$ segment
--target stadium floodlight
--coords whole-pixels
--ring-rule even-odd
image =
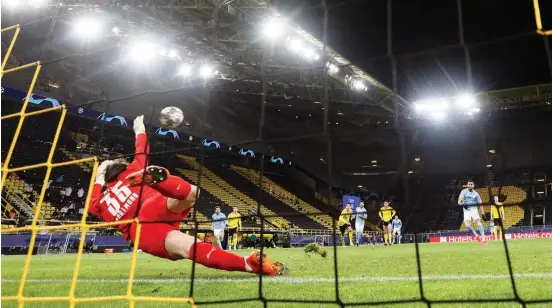
[[[474,116],[475,114],[480,112],[480,109],[478,108],[470,108],[470,109],[464,112],[464,114],[465,114],[469,116]]]
[[[432,119],[436,121],[444,121],[447,117],[447,113],[443,111],[430,111],[427,115]]]
[[[417,157],[413,160],[415,160],[415,162],[420,162],[421,160],[421,158]]]
[[[356,90],[365,90],[366,92],[367,88],[366,85],[360,80],[357,79],[352,82],[352,88]]]
[[[102,25],[97,18],[88,17],[83,19],[79,20],[74,23],[74,30],[77,35],[82,38],[88,39],[95,38],[100,36],[102,32]]]
[[[445,118],[449,108],[449,102],[445,99],[436,99],[432,100],[424,101],[414,103],[414,110],[422,116],[426,116],[432,118],[436,120],[442,120]]]
[[[270,39],[275,40],[281,37],[284,33],[285,27],[285,23],[282,19],[277,17],[269,18],[266,22],[265,21],[261,27],[262,35]]]
[[[156,53],[156,47],[153,43],[145,42],[137,42],[131,46],[130,54],[130,58],[135,61],[147,61],[155,57]]]
[[[333,74],[334,74],[339,72],[339,70],[338,66],[332,63],[328,62],[327,61],[328,72],[332,73]]]
[[[214,70],[212,67],[212,66],[205,64],[207,65],[203,65],[200,69],[200,76],[205,79],[210,78],[214,75]]]
[[[304,57],[309,60],[310,60],[314,59],[315,55],[316,55],[313,49],[311,48],[305,48],[304,51]]]
[[[178,75],[186,77],[191,75],[192,71],[192,69],[190,65],[188,64],[183,64],[179,67],[178,74]]]
[[[178,51],[174,49],[171,49],[168,53],[168,57],[173,59],[178,57]]]
[[[301,41],[297,39],[292,39],[289,44],[289,47],[291,51],[295,52],[299,52],[303,49],[303,45]]]
[[[113,34],[118,35],[121,33],[121,29],[117,27],[113,27],[112,30],[111,30]]]
[[[473,95],[465,94],[455,98],[455,103],[458,108],[467,109],[476,107],[477,103],[476,99]]]

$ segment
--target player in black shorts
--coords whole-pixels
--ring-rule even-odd
[[[240,232],[242,227],[241,215],[238,210],[238,206],[234,206],[233,208],[233,212],[228,214],[228,249],[231,250],[233,249],[236,250],[238,246],[238,232]]]
[[[346,234],[345,233],[351,228],[351,225],[347,224],[344,224],[346,225],[339,226],[340,232],[342,236]]]
[[[348,233],[349,241],[349,246],[353,246],[353,235],[352,231],[351,222],[350,221],[353,213],[351,204],[346,204],[346,208],[342,211],[340,216],[339,217],[338,223],[341,234],[342,245],[345,246],[345,233]]]
[[[231,238],[236,234],[237,234],[238,230],[237,226],[236,228],[229,228],[228,231],[228,237]]]
[[[382,227],[384,235],[384,241],[385,245],[391,245],[392,241],[392,232],[390,223],[392,219],[392,218],[396,213],[393,208],[389,205],[389,201],[384,201],[384,206],[380,208],[379,212],[378,214],[382,222]]]

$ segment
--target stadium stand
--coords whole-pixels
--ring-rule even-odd
[[[275,197],[292,208],[295,206],[301,213],[319,213],[320,211],[311,205],[296,196],[268,178],[263,178],[263,185],[262,189]],[[259,173],[254,170],[236,166],[232,166],[232,169],[255,185],[259,185]],[[326,215],[315,215],[311,218],[326,228],[331,229],[333,224],[332,222],[332,218]]]
[[[285,219],[294,226],[303,229],[324,229],[324,226],[314,220],[313,217],[302,216],[297,214],[301,213],[296,205],[291,206],[278,199],[273,195],[268,193],[265,191],[261,191],[262,195],[262,200],[263,206],[269,208],[274,212],[280,214],[291,214],[294,216],[286,216]],[[229,181],[237,188],[241,191],[252,196],[259,195],[258,186],[243,177],[237,173],[231,168],[215,167],[216,172]]]
[[[215,206],[220,206],[225,213],[229,213],[232,206],[238,206],[240,213],[245,216],[250,216],[257,208],[259,171],[233,165],[224,165],[216,159],[209,159],[202,167],[201,185],[205,193],[196,205],[197,215],[201,228],[210,228],[210,218]],[[288,218],[277,217],[267,219],[271,226],[279,229],[291,227],[297,230],[331,230],[332,221],[329,215],[306,217],[299,214],[326,211],[326,197],[316,192],[311,188],[279,174],[267,172],[264,178],[265,185],[262,192],[263,215],[272,216],[291,214]],[[67,117],[65,132],[60,140],[60,145],[54,155],[54,161],[59,162],[95,154],[115,156],[119,153],[131,153],[133,148],[131,132],[109,124],[105,128],[103,139],[98,139],[97,128],[93,127],[92,121]],[[61,212],[67,205],[66,201],[60,200],[59,193],[72,186],[74,195],[78,187],[87,187],[91,164],[87,163],[68,167],[63,170],[64,184],[56,186],[55,179],[61,174],[54,172],[51,179],[54,183],[48,191],[45,204],[42,209],[42,219],[79,219],[78,210],[83,206],[81,201],[70,214]],[[37,196],[42,184],[40,169],[30,174],[12,174],[8,179],[6,192],[3,196],[2,205],[3,217],[7,218],[12,209],[27,216],[32,213]],[[459,185],[467,175],[435,175],[410,183],[411,199],[412,204],[435,206],[439,204],[454,202],[455,197],[445,183]],[[423,211],[419,213],[398,207],[397,210],[404,222],[406,229],[422,231],[439,230],[464,230],[459,209],[453,207],[439,211]],[[29,121],[29,125],[23,129],[28,138],[22,138],[14,152],[12,166],[35,164],[44,161],[48,153],[49,143],[45,141],[52,132],[52,128],[43,128],[45,119],[38,121]],[[513,173],[506,172],[504,176],[510,185],[503,187],[501,193],[507,196],[507,203],[517,205],[506,208],[506,227],[523,225],[525,214],[521,203],[525,198],[526,192],[522,189],[514,186],[521,178]],[[181,174],[190,181],[196,183],[199,164],[195,157],[198,152],[190,152],[186,155],[152,157],[151,163],[167,164],[173,173]],[[152,136],[150,143],[153,150],[167,149],[172,139],[166,142],[164,137]],[[367,230],[379,231],[377,217],[371,216],[367,222]],[[341,208],[339,197],[333,197],[334,216]],[[253,219],[244,221],[245,227],[259,227],[259,221]],[[378,201],[366,200],[368,208],[378,209]],[[23,202],[16,203],[10,200],[14,198],[14,194],[20,195]],[[483,199],[488,200],[486,189],[478,189]],[[27,184],[31,184],[34,188],[30,197],[26,192]],[[2,154],[6,153],[8,146],[4,143]],[[79,142],[84,135],[87,143]],[[100,142],[103,148],[98,152]],[[185,222],[184,226],[193,227]],[[31,205],[26,208],[23,204]]]
[[[302,200],[321,211],[327,212],[328,208],[327,204],[322,200],[327,200],[326,198],[320,199],[317,196],[318,194],[314,192],[312,188],[305,185],[297,181],[295,181],[290,177],[275,175],[267,174],[266,177],[286,190],[298,198]],[[342,207],[341,205],[341,201],[333,197],[332,202],[333,202],[332,207],[338,210],[336,211],[332,211],[333,214],[338,215]]]
[[[230,213],[233,206],[238,206],[239,211],[243,213],[250,213],[257,210],[257,202],[239,190],[235,188],[226,181],[221,178],[208,169],[207,167],[203,166],[202,169],[202,177],[200,183],[200,187],[204,188],[214,196],[223,201],[227,205],[221,204],[219,205],[224,213]],[[193,170],[177,169],[187,179],[197,184],[197,171],[199,168],[199,164],[194,157],[179,155],[178,156]],[[277,214],[265,206],[261,206],[262,215],[272,216],[272,218],[267,218],[270,224],[278,228],[282,228],[286,227],[279,222],[283,219],[276,219]],[[286,224],[290,225],[288,221],[284,219],[285,223]]]

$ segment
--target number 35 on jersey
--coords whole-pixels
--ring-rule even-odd
[[[104,197],[100,200],[100,204],[106,206],[110,214],[117,220],[121,219],[126,213],[130,207],[138,198],[138,194],[132,193],[130,189],[120,181],[112,187],[107,189],[104,193]]]

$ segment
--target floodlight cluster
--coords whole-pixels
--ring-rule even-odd
[[[89,17],[84,17],[77,20],[73,23],[73,28],[74,32],[79,38],[88,39],[94,39],[100,37],[103,33],[103,25],[97,18]]]
[[[285,19],[278,16],[273,16],[262,23],[260,27],[262,36],[272,42],[276,42],[286,35],[285,43],[286,48],[293,53],[298,55],[309,61],[318,61],[321,57],[315,48],[310,46],[305,42],[297,38],[290,36],[286,36],[290,32]]]
[[[359,78],[355,78],[351,76],[347,75],[346,74],[345,79],[350,87],[351,87],[351,89],[358,91],[366,91],[369,89],[368,88],[363,80]]]
[[[320,54],[312,47],[308,45],[308,44],[297,38],[287,37],[286,40],[286,46],[288,50],[297,55],[302,57],[308,61],[316,61],[320,60]]]
[[[450,114],[461,114],[471,118],[481,111],[475,97],[472,95],[464,94],[456,97],[448,98],[441,98],[415,102],[413,105],[415,111],[418,116],[424,118],[428,118],[437,121],[443,121],[447,119]]]
[[[136,41],[128,46],[128,54],[131,59],[140,62],[148,61],[148,60],[160,57],[173,60],[181,60],[182,58],[179,53],[176,49],[165,48],[160,44],[150,41],[142,40],[144,41]]]
[[[262,23],[260,27],[262,37],[269,40],[274,43],[277,42],[281,42],[282,37],[286,37],[284,44],[285,48],[292,53],[310,62],[315,62],[321,60],[321,51],[307,42],[293,35],[289,28],[288,22],[283,18],[279,16],[273,16]],[[335,64],[327,61],[326,66],[330,74],[335,74],[339,72],[339,67]]]
[[[206,63],[195,65],[189,64],[190,58],[185,62],[177,49],[164,47],[167,45],[155,40],[142,38],[131,41],[125,46],[125,59],[134,62],[141,64],[146,64],[155,63],[161,60],[172,61],[177,63],[173,66],[177,68],[176,75],[180,77],[192,78],[194,76],[199,76],[205,79],[213,78],[220,73],[211,65]],[[73,34],[80,40],[93,41],[105,37],[116,36],[120,37],[124,36],[124,31],[116,25],[109,30],[108,24],[104,22],[98,16],[89,14],[75,19],[71,24]],[[39,0],[27,0],[30,1],[41,1]]]
[[[195,65],[188,63],[184,63],[179,66],[177,73],[178,76],[186,78],[189,78],[195,75],[197,75],[204,79],[214,78],[213,77],[219,74],[219,72],[212,65],[208,64]]]
[[[326,65],[328,69],[328,72],[331,74],[335,74],[339,72],[339,67],[336,65],[330,62],[327,62]]]
[[[197,62],[193,63],[189,60],[184,60],[177,49],[166,48],[161,43],[142,40],[143,41],[136,41],[132,44],[129,45],[128,54],[129,59],[141,63],[146,63],[162,59],[176,62],[181,64],[175,64],[176,70],[176,75],[179,77],[189,79],[198,76],[204,79],[214,78],[215,76],[220,74],[218,70],[215,69],[215,66],[208,63],[201,63]]]
[[[259,28],[262,37],[274,44],[281,42],[283,37],[285,37],[283,45],[290,53],[300,57],[309,62],[315,62],[321,60],[321,54],[323,51],[319,50],[311,44],[306,41],[299,38],[295,35],[293,29],[290,28],[289,23],[286,19],[277,15],[268,18],[262,22]],[[347,84],[354,90],[359,92],[369,90],[365,82],[362,78],[358,78],[346,75]],[[335,75],[339,73],[340,69],[338,65],[328,60],[325,64],[327,72],[331,75]]]

